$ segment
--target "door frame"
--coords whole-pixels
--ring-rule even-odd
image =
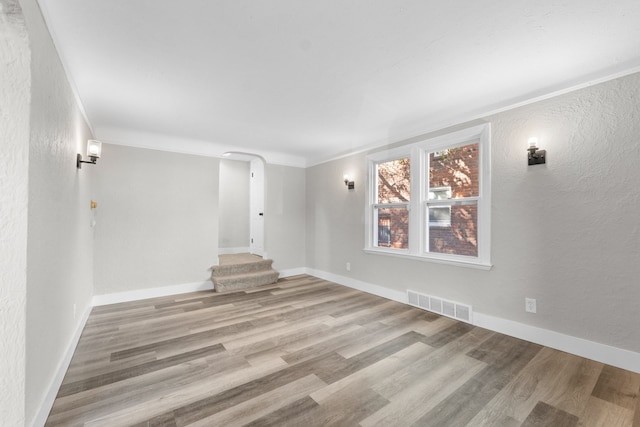
[[[266,231],[268,222],[267,205],[267,166],[268,164],[262,156],[254,153],[235,151],[224,152],[223,157],[230,160],[243,160],[249,162],[251,171],[251,162],[255,160],[260,161],[263,166],[263,185],[257,190],[262,190],[263,196],[263,246],[262,257],[266,259],[267,257],[267,244],[268,246]],[[251,240],[253,232],[252,227],[253,229],[251,218],[251,212],[250,212],[249,237],[248,245],[251,252]],[[252,183],[250,178],[250,198],[251,196],[251,191]],[[250,211],[251,211],[251,200],[250,202]]]
[[[265,164],[260,158],[255,158],[250,161],[250,187],[249,191],[250,197],[249,215],[250,219],[249,230],[249,253],[265,258],[265,218],[264,214],[265,206],[265,194],[264,190],[265,170]],[[261,222],[261,227],[257,227],[256,222],[258,218]],[[261,246],[255,246],[254,241],[260,242]],[[255,206],[258,201],[261,201],[261,206]],[[257,218],[256,215],[263,217]],[[260,181],[263,185],[258,184]]]

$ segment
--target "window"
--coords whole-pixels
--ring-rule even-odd
[[[367,241],[365,250],[370,252],[490,268],[490,176],[489,172],[490,152],[490,125],[486,124],[369,156],[369,191],[368,196],[366,230]]]
[[[400,158],[376,164],[376,198],[373,208],[378,239],[373,243],[377,247],[387,247],[399,249],[407,249],[409,241],[409,206],[411,189],[410,172],[410,158]]]

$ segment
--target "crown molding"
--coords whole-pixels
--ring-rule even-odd
[[[302,157],[278,152],[262,150],[196,139],[117,128],[103,128],[96,128],[96,137],[104,142],[111,144],[162,151],[218,158],[224,158],[223,154],[229,152],[240,152],[257,155],[263,157],[267,163],[272,164],[302,168],[306,168],[306,160]]]

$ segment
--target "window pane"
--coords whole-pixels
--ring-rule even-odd
[[[377,247],[388,247],[402,249],[407,249],[409,238],[408,234],[409,216],[407,207],[394,207],[392,208],[376,208],[378,243]]]
[[[450,206],[428,206],[428,212],[429,251],[431,252],[478,257],[477,234],[477,203],[472,202],[463,204]],[[446,208],[447,212],[442,208]],[[448,219],[448,226],[446,223]]]
[[[410,162],[409,157],[377,164],[377,169],[378,178],[377,187],[377,203],[397,203],[408,202],[410,199]]]
[[[452,193],[451,187],[448,186],[444,187],[433,187],[429,188],[429,192],[428,199],[431,200],[438,200],[451,199]]]
[[[451,206],[431,206],[429,209],[429,225],[435,227],[451,227]]]
[[[430,162],[429,165],[429,189],[428,200],[435,200],[449,198],[456,198],[473,197],[479,195],[479,143],[475,143],[464,146],[429,153]]]

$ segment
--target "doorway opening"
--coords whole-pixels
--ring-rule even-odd
[[[226,154],[221,162],[220,191],[219,240],[219,254],[249,253],[266,258],[265,235],[265,160],[260,156],[250,153],[231,152]]]

